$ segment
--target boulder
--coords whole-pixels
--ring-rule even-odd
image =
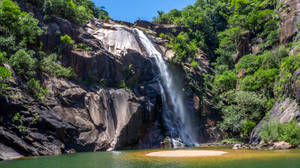
[[[282,141],[280,142],[275,142],[273,145],[273,149],[278,150],[282,150],[291,149],[292,147],[292,145],[286,142]]]
[[[235,144],[232,149],[235,150],[241,149],[242,148],[242,144]]]

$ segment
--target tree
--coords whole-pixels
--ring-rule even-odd
[[[36,73],[35,71],[37,60],[36,58],[33,58],[34,51],[28,51],[24,49],[19,49],[15,54],[10,57],[9,62],[18,75],[20,75],[26,78],[28,78],[33,77]]]

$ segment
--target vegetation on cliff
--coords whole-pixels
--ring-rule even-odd
[[[187,27],[188,31],[180,33],[177,37],[171,34],[162,34],[161,37],[170,39],[170,44],[167,46],[171,48],[178,54],[173,59],[174,63],[184,65],[193,63],[195,59],[195,53],[199,52],[198,48],[207,53],[213,67],[213,71],[211,75],[206,75],[202,83],[193,83],[192,88],[203,88],[199,93],[212,92],[214,98],[210,102],[214,103],[215,110],[220,111],[223,119],[219,124],[220,128],[227,134],[226,137],[231,138],[233,137],[247,141],[252,130],[262,118],[268,115],[276,100],[286,95],[286,86],[291,85],[292,77],[295,70],[299,68],[300,54],[289,56],[288,52],[290,48],[296,45],[291,43],[286,46],[281,46],[279,42],[280,34],[280,27],[279,15],[283,3],[271,0],[256,0],[252,1],[244,0],[213,0],[207,1],[203,0],[199,0],[193,5],[188,6],[181,11],[174,9],[168,13],[158,12],[158,16],[154,18],[154,22],[165,24],[175,24]],[[204,93],[199,95],[204,100],[208,99]],[[204,104],[208,102],[203,101]]]
[[[50,77],[66,78],[71,79],[76,75],[70,67],[65,67],[58,58],[61,58],[65,51],[73,48],[79,49],[90,50],[90,48],[81,43],[76,43],[69,35],[57,33],[61,36],[59,42],[55,48],[49,50],[43,43],[43,36],[46,36],[48,31],[45,24],[55,17],[59,17],[67,19],[75,24],[80,26],[86,24],[88,20],[97,17],[104,19],[109,19],[108,13],[102,8],[97,8],[93,2],[89,0],[26,0],[1,0],[0,3],[0,94],[17,101],[27,96],[32,98],[42,104],[46,104],[45,100],[49,92],[44,83],[44,79]],[[28,108],[30,102],[24,104],[31,116],[32,121],[28,124],[28,121],[25,122],[24,113],[17,111],[12,111],[4,108],[4,112],[0,117],[0,125],[6,125],[10,123],[14,127],[10,129],[16,129],[22,135],[30,126],[38,120],[40,114],[31,112]],[[42,14],[42,18],[37,17],[37,13],[30,13],[35,12]],[[9,118],[5,117],[6,112],[9,114]],[[29,10],[25,8],[32,8]]]

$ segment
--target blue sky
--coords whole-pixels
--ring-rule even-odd
[[[126,21],[133,22],[139,19],[141,19],[151,21],[153,17],[157,15],[157,11],[160,10],[167,12],[172,9],[177,8],[177,9],[181,9],[190,4],[195,4],[193,3],[197,0],[93,0],[97,6],[105,6],[106,10],[109,12],[110,16],[111,17],[116,20],[121,20]]]

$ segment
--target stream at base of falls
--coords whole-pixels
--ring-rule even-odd
[[[157,150],[122,151],[120,152],[105,152],[85,153],[81,153],[58,156],[42,157],[33,158],[10,161],[4,161],[0,162],[0,168],[300,168],[300,149],[287,150],[281,151],[233,150],[225,147],[223,148],[196,148],[203,150],[216,150],[228,152],[227,154],[220,156],[205,157],[185,158],[159,158],[146,156],[146,154]]]

